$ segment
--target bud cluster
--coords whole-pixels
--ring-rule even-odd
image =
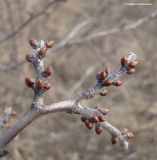
[[[127,57],[122,57],[121,61],[121,65],[124,66],[126,66],[127,70],[128,75],[129,74],[133,74],[135,71],[138,64],[138,62],[139,61],[135,60],[131,62],[128,61]]]
[[[98,81],[98,82],[103,83],[104,86],[109,86],[113,83],[112,82],[111,80],[107,78],[110,72],[111,72],[110,69],[111,68],[105,68],[105,70],[100,72],[99,71],[96,77]]]
[[[51,84],[43,81],[42,80],[38,80],[37,82],[36,80],[35,86],[37,89],[46,91],[50,89],[51,88]]]
[[[134,134],[131,132],[129,132],[127,128],[123,128],[119,131],[121,132],[121,136],[124,136],[124,138],[129,139],[130,139],[134,138]],[[118,141],[118,138],[117,137],[113,135],[111,138],[111,142],[114,146]]]
[[[82,95],[88,95],[84,98],[88,99],[88,97],[93,97],[93,95],[97,95],[98,94],[102,96],[106,96],[108,93],[108,91],[103,87],[108,87],[112,85],[118,87],[122,85],[123,84],[119,79],[120,76],[126,73],[131,74],[135,72],[135,69],[138,63],[138,61],[134,60],[137,58],[136,54],[132,53],[131,53],[127,56],[129,57],[122,57],[121,61],[121,65],[118,68],[118,69],[113,72],[111,72],[109,68],[106,68],[102,71],[97,73],[96,77],[97,81],[96,85],[95,86],[90,88],[83,93]],[[104,118],[103,116],[107,114],[109,110],[108,109],[104,109],[99,107],[97,110],[99,112],[94,112],[94,115],[92,110],[85,114],[85,111],[81,119],[83,121],[88,129],[92,129],[95,123],[95,131],[98,135],[101,134],[103,128],[108,129],[112,136],[111,139],[111,143],[114,145],[119,141],[122,147],[127,148],[128,145],[127,140],[132,138],[134,137],[133,133],[129,132],[128,131],[125,127],[121,130],[116,129],[109,124]]]
[[[34,39],[30,39],[29,42],[29,43],[34,50],[34,53],[26,55],[26,60],[31,63],[33,64],[34,68],[40,68],[40,74],[39,71],[35,74],[39,74],[38,78],[35,80],[29,77],[26,77],[25,82],[25,83],[28,87],[33,89],[37,91],[44,91],[42,92],[49,90],[51,86],[47,81],[47,78],[51,76],[53,72],[53,68],[50,66],[44,69],[43,68],[42,62],[42,60],[46,55],[48,49],[52,48],[54,41],[47,41],[45,42],[41,40],[42,41],[38,41]],[[36,72],[36,69],[35,70]]]
[[[109,68],[106,68],[106,69],[100,72],[98,72],[96,77],[99,84],[101,84],[102,87],[108,87],[112,85],[118,87],[122,85],[123,83],[119,80],[113,78],[112,75],[117,74],[119,73],[117,73],[111,72]],[[128,58],[126,57],[122,57],[121,60],[121,66],[126,69],[124,70],[129,74],[133,74],[135,71],[136,67],[138,63],[138,61],[136,60],[129,62]],[[102,96],[106,96],[108,93],[108,91],[104,89],[101,89],[99,94]],[[116,75],[115,77],[117,77]]]
[[[48,49],[52,48],[54,43],[54,41],[45,41],[47,42],[42,41],[38,41],[32,38],[30,40],[29,38],[29,43],[30,45],[35,51],[36,52],[31,54],[27,54],[26,56],[26,60],[31,63],[33,63],[33,62],[36,57],[35,55],[36,55],[35,53],[37,53],[37,57],[39,60],[43,59],[46,55]]]
[[[41,90],[46,91],[50,89],[51,87],[50,83],[45,82],[41,80],[38,80],[36,81],[29,77],[26,77],[25,80],[25,84],[30,88]]]
[[[38,53],[38,57],[39,59],[43,59],[45,57],[47,49],[45,48],[47,47],[44,47],[40,49]]]
[[[81,121],[85,123],[85,124],[88,129],[92,129],[94,124],[97,124],[99,122],[104,122],[105,120],[103,116],[106,115],[109,111],[109,110],[105,108],[97,107],[96,110],[97,108],[97,112],[91,116],[84,116],[84,115],[81,117]],[[102,127],[98,125],[95,126],[95,131],[98,135],[101,134],[102,130]]]
[[[98,73],[96,77],[98,81],[99,84],[100,82],[103,86],[108,87],[112,85],[118,87],[122,85],[122,82],[120,80],[112,81],[109,77],[108,79],[109,72],[110,74],[110,70],[111,69],[107,68],[103,71],[99,72]],[[100,95],[102,96],[106,96],[108,93],[109,92],[105,89],[103,89],[100,91]]]
[[[131,132],[129,132],[127,128],[123,128],[119,131],[121,131],[121,135],[125,136],[127,139],[131,139],[134,138],[134,134]]]

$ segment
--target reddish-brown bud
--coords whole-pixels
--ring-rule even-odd
[[[109,111],[109,109],[105,108],[100,108],[101,113],[104,115],[106,115]]]
[[[52,48],[53,44],[54,46],[54,41],[47,41],[46,44],[46,48]]]
[[[102,129],[103,130],[101,126],[96,126],[95,128],[95,132],[99,135],[102,133]]]
[[[122,85],[123,83],[119,80],[118,80],[112,84],[117,87]]]
[[[117,143],[117,139],[115,137],[111,137],[111,141],[112,145],[115,145]]]
[[[108,75],[111,71],[109,67],[105,68],[105,73]]]
[[[92,129],[93,125],[93,124],[89,122],[85,122],[85,124],[88,129]]]
[[[27,54],[26,56],[26,60],[31,63],[32,61],[32,55],[31,54]]]
[[[129,69],[127,73],[130,74],[132,74],[136,71],[134,70],[136,69],[133,68]]]
[[[41,80],[37,80],[36,83],[36,87],[39,89],[43,89],[44,87],[44,82]]]
[[[108,75],[104,72],[100,72],[99,77],[100,80],[105,80],[107,76]]]
[[[82,116],[81,119],[82,122],[85,122],[86,121],[86,117]]]
[[[102,114],[101,113],[98,117],[100,122],[104,122],[105,120]]]
[[[110,79],[108,79],[106,80],[104,85],[108,87],[109,86],[111,86],[112,82]]]
[[[121,65],[125,65],[128,64],[128,60],[127,57],[122,57],[121,60]]]
[[[108,93],[108,91],[104,89],[104,90],[101,91],[100,95],[102,96],[106,96]]]
[[[45,83],[44,85],[44,89],[47,90],[49,90],[51,88],[51,84],[49,83]]]
[[[130,139],[134,138],[135,137],[133,133],[132,132],[128,132],[127,134],[127,138]]]
[[[95,123],[99,122],[99,119],[96,115],[90,118],[90,122]]]
[[[32,78],[26,77],[25,79],[25,83],[28,87],[32,88],[35,82]]]
[[[38,53],[38,58],[41,59],[45,57],[46,53],[46,47],[44,47],[41,49],[40,50]]]
[[[30,38],[29,40],[29,44],[34,48],[35,46],[36,48],[37,42],[38,41],[32,38]]]
[[[42,75],[44,75],[42,76],[46,78],[52,75],[53,71],[53,68],[51,66],[47,68],[43,71]]]
[[[132,61],[134,62],[130,62],[129,65],[130,68],[135,68],[137,66],[138,62],[139,61]]]

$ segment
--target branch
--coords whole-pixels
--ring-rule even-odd
[[[95,109],[87,108],[82,107],[79,103],[79,107],[76,108],[76,101],[72,100],[68,100],[70,101],[65,101],[57,103],[51,105],[46,107],[43,111],[44,114],[58,112],[64,112],[76,114],[80,114],[82,116],[81,120],[86,123],[85,124],[88,129],[92,129],[93,125],[94,122],[95,124],[95,131],[98,135],[101,134],[103,128],[111,134],[111,141],[113,145],[117,143],[117,141],[124,150],[128,149],[128,139],[130,139],[134,137],[134,135],[130,132],[128,132],[128,129],[124,128],[123,128],[120,130],[107,121],[103,119],[102,115],[106,115],[108,113],[108,109],[100,108],[99,107]]]
[[[121,76],[127,73],[127,74],[131,74],[135,72],[135,69],[138,62],[135,60],[137,56],[132,53],[127,56],[129,57],[122,57],[120,66],[116,70],[111,73],[108,67],[103,71],[99,72],[96,77],[97,83],[88,89],[84,91],[79,95],[69,100],[60,102],[47,106],[45,106],[43,98],[44,93],[49,90],[51,86],[48,82],[50,76],[52,75],[53,71],[51,66],[44,69],[44,58],[47,54],[47,50],[53,46],[53,41],[42,41],[44,40],[38,41],[30,38],[30,44],[34,50],[32,54],[26,55],[26,60],[32,64],[35,72],[35,79],[28,77],[25,80],[26,85],[34,91],[34,97],[31,106],[25,114],[20,118],[16,124],[6,131],[0,139],[0,156],[2,157],[8,154],[8,152],[5,148],[8,143],[18,134],[33,121],[39,117],[49,113],[62,112],[73,114],[81,114],[81,119],[85,124],[87,128],[91,129],[95,124],[95,131],[98,135],[102,133],[103,128],[108,131],[111,135],[111,141],[113,145],[119,142],[122,148],[127,149],[128,147],[128,139],[132,138],[133,134],[126,129],[119,130],[103,118],[108,113],[109,109],[98,107],[97,106],[94,108],[84,107],[82,103],[85,100],[92,98],[97,95],[106,96],[108,91],[103,88],[113,85],[118,87],[123,83],[117,79]]]

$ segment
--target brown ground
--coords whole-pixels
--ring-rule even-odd
[[[137,53],[139,58],[140,63],[137,72],[132,76],[126,76],[122,78],[124,85],[118,89],[113,87],[109,88],[109,94],[106,98],[98,97],[86,104],[108,106],[111,111],[107,119],[118,127],[126,127],[133,131],[136,137],[131,143],[129,151],[125,152],[121,150],[118,146],[112,146],[110,142],[110,136],[105,131],[102,135],[98,136],[92,131],[87,130],[80,121],[80,117],[78,116],[61,113],[46,116],[36,121],[21,133],[8,146],[11,154],[3,159],[10,160],[106,160],[156,160],[157,154],[157,131],[156,127],[157,121],[157,84],[156,86],[157,78],[157,39],[157,20],[153,19],[137,28],[135,30],[125,31],[106,37],[99,38],[79,45],[73,45],[62,49],[55,52],[53,56],[49,55],[47,59],[47,65],[52,64],[55,71],[54,76],[51,81],[53,87],[45,97],[45,103],[50,104],[67,98],[69,91],[75,84],[81,78],[88,68],[100,62],[98,68],[87,78],[85,82],[75,93],[76,95],[95,82],[95,76],[98,71],[108,65],[113,69],[117,66],[121,57],[131,51]],[[96,18],[97,23],[91,31],[106,30],[117,26],[121,26],[134,21],[147,15],[157,8],[157,1],[153,0],[143,0],[143,2],[151,2],[153,6],[124,6],[123,1],[117,0],[68,0],[67,2],[54,5],[49,8],[46,14],[36,19],[18,34],[7,41],[0,44],[1,51],[0,66],[13,63],[24,59],[26,54],[32,51],[28,44],[28,37],[35,37],[36,39],[55,40],[56,44],[64,38],[77,25],[81,22],[87,19]],[[32,68],[29,64],[26,64],[6,73],[0,73],[0,95],[1,99],[0,103],[0,107],[12,107],[18,112],[19,116],[29,107],[33,94],[24,84],[24,79],[26,75],[33,75]],[[47,1],[37,0],[0,0],[0,38],[11,32],[29,17],[29,12],[37,12],[45,5]]]

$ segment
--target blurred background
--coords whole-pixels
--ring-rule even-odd
[[[110,140],[110,135],[105,131],[98,137],[94,131],[90,131],[81,123],[80,116],[63,113],[50,114],[37,120],[19,134],[8,146],[10,153],[4,160],[105,160],[156,160],[157,154],[157,100],[157,73],[157,52],[157,28],[157,1],[153,0],[136,0],[130,2],[138,2],[150,3],[152,5],[141,5],[135,6],[123,5],[130,0],[69,0],[62,2],[59,0],[55,2],[46,0],[1,0],[0,3],[0,93],[0,106],[1,110],[7,107],[11,107],[19,114],[6,127],[0,129],[1,134],[18,119],[18,117],[28,109],[32,101],[33,93],[24,83],[25,77],[34,75],[31,65],[25,62],[25,55],[32,52],[32,48],[29,46],[28,39],[32,37],[38,40],[55,40],[54,49],[49,50],[49,54],[45,61],[45,66],[53,65],[54,74],[50,81],[53,87],[45,96],[45,103],[49,104],[67,99],[76,95],[96,82],[95,76],[97,72],[108,66],[113,70],[119,65],[121,57],[126,55],[130,52],[137,53],[140,64],[137,68],[137,72],[133,75],[126,75],[120,79],[125,83],[120,88],[112,87],[109,88],[109,94],[105,97],[98,96],[84,104],[87,106],[93,107],[97,105],[108,107],[110,112],[107,118],[110,122],[119,128],[126,127],[135,134],[135,138],[131,141],[129,150],[124,152],[119,146],[112,146]]]

